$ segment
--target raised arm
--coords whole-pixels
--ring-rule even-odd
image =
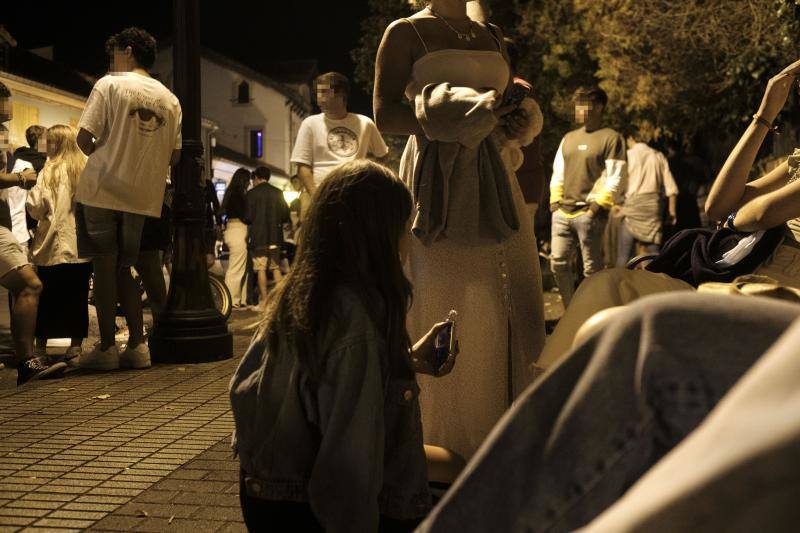
[[[409,135],[423,135],[423,131],[415,115],[413,108],[404,102],[405,89],[411,77],[414,62],[411,43],[419,40],[410,22],[399,20],[389,25],[384,35],[377,54],[373,99],[374,116],[377,127],[384,134]]]
[[[784,185],[788,176],[788,167],[784,164],[760,179],[746,183],[758,152],[773,122],[785,104],[800,72],[800,61],[797,61],[769,80],[759,111],[729,156],[713,184],[706,203],[706,212],[712,220],[721,221],[732,212],[757,197],[775,191]]]

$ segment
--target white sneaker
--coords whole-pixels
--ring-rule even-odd
[[[126,346],[120,357],[119,363],[122,368],[143,369],[149,368],[151,365],[151,361],[149,349],[146,343],[142,342],[134,348],[130,348],[130,346]]]
[[[96,370],[114,370],[120,368],[120,359],[118,350],[115,344],[106,350],[101,350],[101,345],[98,341],[90,352],[81,354],[78,364],[80,368]]]

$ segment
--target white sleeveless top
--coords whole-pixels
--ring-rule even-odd
[[[417,34],[425,49],[426,53],[414,62],[411,77],[405,91],[406,97],[413,102],[415,98],[427,84],[449,83],[455,87],[469,87],[475,89],[494,89],[501,93],[505,92],[510,76],[510,69],[501,52],[497,50],[479,50],[445,49],[429,52],[426,43],[411,20],[407,19]],[[500,47],[497,37],[489,30],[493,37]]]

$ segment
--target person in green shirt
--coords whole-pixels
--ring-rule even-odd
[[[550,185],[550,207],[552,214],[551,267],[565,306],[569,305],[575,288],[575,275],[572,269],[573,258],[579,246],[583,259],[583,271],[585,278],[603,268],[603,236],[609,209],[618,202],[625,189],[626,173],[626,143],[622,136],[612,129],[602,127],[603,113],[608,101],[607,95],[602,89],[594,87],[582,87],[577,90],[574,96],[576,121],[581,127],[566,134],[559,147],[553,165],[553,173]]]

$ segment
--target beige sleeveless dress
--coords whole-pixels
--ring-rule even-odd
[[[533,379],[532,365],[541,351],[545,337],[541,278],[536,243],[531,225],[522,223],[519,232],[500,245],[468,246],[443,240],[427,247],[414,237],[406,272],[414,286],[414,303],[408,318],[408,328],[412,339],[421,338],[434,323],[444,320],[451,309],[458,310],[457,336],[462,349],[452,374],[441,378],[420,376],[422,418],[425,443],[449,448],[469,459],[513,400]],[[448,82],[454,86],[505,90],[509,77],[509,69],[501,53],[494,51],[473,51],[446,49],[427,53],[415,63],[406,94],[412,102],[426,84]],[[400,168],[401,177],[410,185],[418,152],[412,138],[406,148]],[[509,170],[510,187],[519,217],[524,218],[526,206],[514,173]]]

